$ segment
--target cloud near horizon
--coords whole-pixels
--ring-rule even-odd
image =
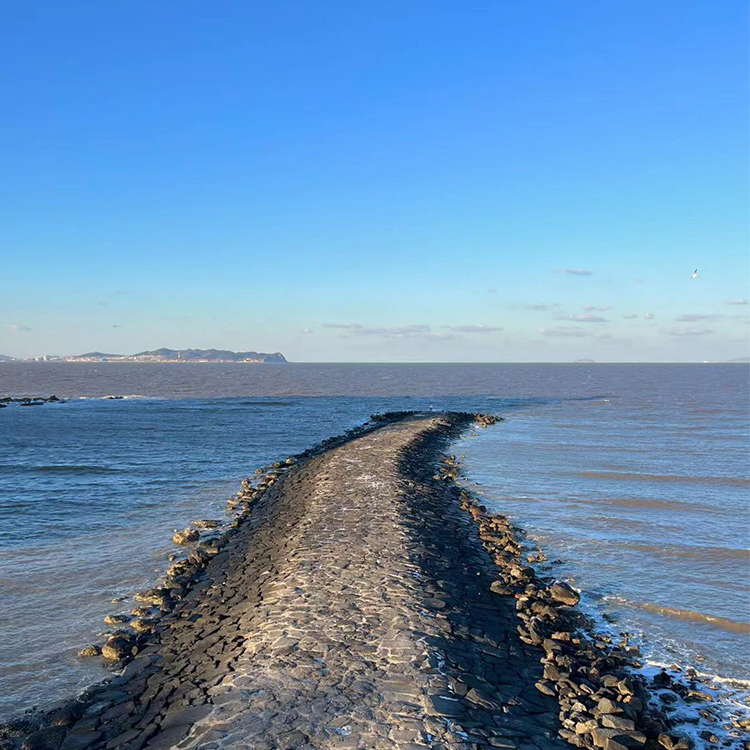
[[[588,314],[584,315],[579,315],[559,316],[555,318],[556,320],[589,323],[596,323],[609,322],[608,319],[595,315]]]
[[[707,335],[715,333],[714,329],[696,328],[673,328],[665,331],[666,335],[677,337],[695,337]]]
[[[696,322],[703,321],[722,319],[724,316],[720,314],[682,314],[675,318],[675,322]]]
[[[555,269],[557,273],[568,275],[583,276],[592,276],[593,272],[589,270],[580,269],[564,268]]]
[[[454,331],[464,333],[477,333],[484,334],[503,330],[503,328],[498,326],[474,325],[463,325],[461,326],[443,326],[443,328]]]
[[[611,310],[613,306],[602,306],[587,305],[583,309],[588,312],[603,312]]]
[[[728,305],[745,306],[749,304],[749,300],[744,298],[739,298],[741,299],[726,300],[724,304]]]
[[[529,305],[525,307],[530,310],[539,311],[546,311],[555,309],[560,307],[560,303],[544,303],[540,304]]]

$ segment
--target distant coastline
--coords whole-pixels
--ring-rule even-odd
[[[0,355],[0,361],[55,362],[89,363],[118,362],[184,363],[286,363],[287,361],[283,354],[279,352],[268,353],[251,351],[239,352],[228,350],[206,349],[191,349],[177,350],[165,348],[155,350],[139,352],[134,354],[115,354],[99,352],[90,352],[78,355],[70,355],[64,356],[50,355],[22,360]]]

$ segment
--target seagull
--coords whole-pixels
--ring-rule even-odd
[[[696,278],[698,277],[698,269],[696,268],[693,273],[691,278],[695,279]]]

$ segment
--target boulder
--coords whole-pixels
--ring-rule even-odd
[[[105,624],[110,625],[119,625],[127,623],[130,618],[126,615],[120,614],[114,615],[107,615],[103,620]]]
[[[198,541],[200,534],[196,529],[190,528],[175,531],[173,538],[173,542],[177,544],[182,545]]]
[[[108,640],[102,648],[102,654],[105,659],[116,661],[127,657],[133,655],[133,651],[135,644],[134,639],[126,637],[122,635],[117,635],[108,639]]]
[[[565,582],[555,582],[549,589],[550,595],[554,600],[570,606],[576,605],[580,600],[580,595]]]
[[[200,519],[192,522],[193,526],[199,529],[210,529],[215,528],[219,526],[221,522],[215,519]]]

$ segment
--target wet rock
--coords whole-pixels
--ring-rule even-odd
[[[144,633],[151,632],[155,629],[156,625],[156,621],[152,619],[142,618],[143,619],[135,619],[130,623],[130,627],[138,633]]]
[[[199,529],[212,529],[221,525],[221,521],[214,519],[202,519],[192,521],[193,526]]]
[[[117,635],[108,639],[108,640],[102,648],[102,656],[106,659],[113,661],[117,661],[130,656],[134,653],[135,642],[133,638],[129,638],[121,635]]]
[[[183,545],[200,540],[200,535],[196,529],[188,528],[175,532],[172,539],[175,544]]]
[[[101,647],[97,645],[89,645],[78,651],[78,657],[92,657],[101,655],[102,651]]]
[[[705,741],[711,744],[718,745],[720,740],[715,734],[708,730],[703,730],[705,731],[701,731],[699,736]]]
[[[162,606],[167,603],[170,597],[168,590],[158,588],[154,588],[135,595],[135,600],[144,603],[151,604],[155,606]]]
[[[692,740],[685,735],[673,733],[663,733],[658,736],[658,743],[667,750],[691,750],[694,746]]]
[[[114,615],[108,615],[103,619],[104,623],[108,625],[119,625],[127,623],[129,621],[130,617],[126,615],[120,614]]]
[[[558,601],[569,606],[575,606],[580,600],[580,595],[574,590],[567,583],[558,581],[553,584],[549,589],[550,596],[556,601]]]

